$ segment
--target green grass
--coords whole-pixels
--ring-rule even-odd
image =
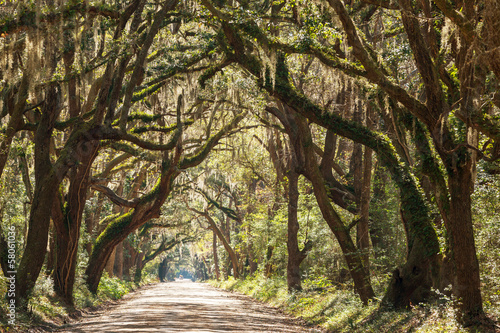
[[[419,305],[408,311],[400,311],[380,310],[378,301],[373,301],[367,306],[363,306],[359,299],[349,286],[334,286],[325,279],[304,280],[302,285],[303,291],[291,293],[287,292],[286,278],[282,277],[265,278],[262,274],[257,274],[244,280],[236,280],[232,278],[226,281],[208,281],[211,285],[228,290],[242,293],[281,309],[290,314],[322,327],[332,332],[359,333],[374,332],[378,333],[413,332],[425,333],[446,332],[471,332],[460,325],[456,318],[452,301],[434,305]]]
[[[6,317],[1,315],[6,311],[4,302],[0,304],[0,333],[4,332],[25,332],[32,327],[61,325],[68,320],[73,313],[77,313],[81,310],[88,308],[94,308],[102,305],[112,300],[117,300],[132,291],[143,285],[158,282],[156,277],[145,274],[139,285],[129,281],[121,280],[115,277],[109,277],[107,273],[104,273],[100,282],[97,295],[90,293],[81,277],[77,277],[74,288],[74,308],[68,308],[62,305],[56,296],[53,290],[53,282],[51,278],[42,274],[37,281],[33,291],[33,295],[30,299],[27,313],[17,312],[16,326],[6,331]],[[0,286],[0,292],[5,291],[5,286]],[[4,278],[0,276],[0,282],[3,282]]]

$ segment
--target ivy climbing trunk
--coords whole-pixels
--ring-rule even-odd
[[[126,213],[121,215],[110,222],[105,229],[97,239],[92,251],[87,268],[85,272],[87,277],[86,282],[89,289],[92,293],[96,293],[104,269],[116,246],[121,242],[126,239],[128,235],[137,229],[152,218],[158,217],[162,206],[171,191],[173,181],[179,173],[177,166],[181,154],[176,153],[176,156],[171,159],[165,158],[162,164],[162,173],[160,179],[151,192],[141,197],[133,209]]]

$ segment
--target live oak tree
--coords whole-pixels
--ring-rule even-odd
[[[168,195],[171,177],[178,173],[177,168],[187,168],[200,162],[220,139],[227,132],[241,119],[241,115],[235,117],[233,122],[211,137],[207,137],[207,144],[196,151],[194,156],[189,156],[180,161],[181,129],[193,122],[186,117],[185,122],[169,127],[159,121],[159,126],[148,126],[147,122],[160,117],[131,113],[131,107],[169,83],[173,75],[184,72],[186,67],[207,58],[207,44],[197,44],[202,47],[190,57],[180,56],[180,65],[164,66],[157,53],[149,57],[151,45],[155,42],[171,10],[178,4],[174,1],[150,5],[143,1],[134,1],[122,9],[124,14],[119,17],[107,7],[98,8],[78,2],[57,8],[52,16],[39,13],[41,4],[20,13],[23,19],[13,18],[1,28],[12,38],[24,34],[31,44],[21,39],[17,59],[13,64],[23,69],[22,57],[26,54],[28,67],[24,70],[27,74],[20,82],[19,103],[7,112],[15,111],[13,119],[16,123],[10,126],[15,131],[29,130],[34,132],[35,168],[35,184],[26,249],[19,267],[17,298],[25,300],[38,276],[44,260],[50,218],[56,227],[58,249],[54,273],[56,292],[71,305],[80,227],[85,199],[90,183],[91,167],[103,144],[124,140],[143,149],[163,151],[163,176],[155,190],[162,191],[158,199],[153,194],[145,197],[144,202],[135,201],[134,212],[146,207],[148,203],[155,203],[158,208]],[[28,74],[45,85],[31,84],[35,97],[29,101],[40,109],[40,114],[26,114],[27,119],[18,120],[16,110],[26,108],[22,102],[26,97]],[[96,16],[116,20],[114,27],[102,30],[100,34],[88,35],[85,28],[100,24],[94,20]],[[174,133],[168,143],[158,144],[133,134],[155,132]],[[60,55],[64,64],[63,79],[58,81],[54,76],[58,68],[57,59]],[[145,76],[145,65],[157,60],[160,70]],[[32,28],[31,23],[36,27],[59,32],[41,37]],[[129,44],[119,42],[125,35],[133,38],[136,48],[128,52]],[[84,83],[77,87],[77,79],[87,79],[92,75],[100,76],[88,85]],[[66,176],[69,182],[66,194],[55,195],[60,184],[66,184]],[[147,125],[133,129],[127,124],[136,123],[138,118],[144,120]],[[79,49],[75,45],[85,45],[93,38],[97,46]],[[89,67],[85,67],[74,60],[78,57],[81,62],[92,57]],[[36,66],[43,62],[50,71],[41,73]],[[61,139],[54,140],[54,130],[63,132]],[[147,26],[143,16],[147,12],[152,25]],[[145,79],[149,79],[141,92],[137,88]],[[11,138],[10,133],[3,142],[7,147]],[[86,93],[84,104],[77,96]],[[158,213],[149,211],[146,220]],[[181,121],[179,100],[177,120]],[[171,150],[177,150],[170,157],[166,152]],[[51,161],[54,150],[57,161]],[[99,280],[100,273],[92,277]],[[41,22],[39,27],[35,24],[37,20]],[[59,41],[63,47],[59,49]],[[119,104],[119,112],[115,112]]]
[[[446,176],[435,172],[430,178],[434,185],[439,210],[449,235],[449,254],[453,262],[454,292],[459,299],[464,323],[482,313],[479,279],[479,270],[475,253],[470,210],[470,195],[473,184],[474,167],[481,150],[477,145],[477,129],[490,138],[487,159],[495,158],[496,127],[491,116],[491,107],[480,109],[482,99],[488,98],[484,91],[495,87],[496,80],[485,80],[488,70],[495,74],[495,63],[484,56],[492,44],[490,29],[474,30],[475,25],[483,21],[480,15],[485,5],[463,5],[468,14],[460,14],[461,4],[452,5],[437,1],[436,6],[426,1],[416,4],[404,0],[397,3],[367,1],[349,12],[342,1],[328,1],[331,8],[323,10],[323,14],[339,21],[323,21],[329,29],[341,29],[346,37],[342,42],[351,48],[348,55],[339,48],[340,36],[334,34],[329,36],[319,33],[296,13],[302,8],[286,7],[288,12],[269,21],[269,25],[275,27],[281,21],[294,22],[296,30],[286,29],[301,38],[289,41],[289,37],[277,38],[240,12],[238,8],[216,5],[208,1],[202,3],[221,20],[221,27],[231,48],[228,55],[261,80],[261,84],[270,93],[314,122],[372,148],[387,167],[400,187],[402,198],[402,218],[408,233],[409,252],[407,265],[395,272],[394,281],[385,299],[396,305],[407,305],[413,293],[426,293],[419,287],[429,290],[430,286],[439,284],[436,275],[440,265],[438,244],[424,199],[407,169],[397,161],[396,155],[383,141],[357,125],[349,124],[325,112],[295,91],[284,71],[272,61],[279,52],[312,54],[327,66],[335,68],[350,76],[363,79],[377,86],[388,98],[396,113],[399,104],[423,124],[438,156],[427,155],[427,161],[438,158],[446,170]],[[413,55],[411,66],[420,74],[414,80],[422,83],[423,91],[408,89],[398,83],[399,78],[377,53],[377,47],[383,52],[381,44],[371,43],[356,25],[356,20],[369,23],[375,10],[391,10],[402,15],[396,19],[403,27],[401,40],[407,44]],[[459,27],[458,31],[451,34],[440,33],[450,28],[449,21],[437,25],[437,32],[429,25],[419,25],[420,18],[429,20],[441,10]],[[456,109],[454,116],[463,121],[466,131],[456,130],[448,121],[450,112]],[[246,36],[258,42],[260,60],[255,56],[253,43]],[[238,23],[230,20],[236,11],[240,14]],[[476,48],[474,41],[479,41],[478,52],[469,51]],[[489,15],[498,9],[494,6],[490,6]],[[490,15],[487,24],[493,24]],[[285,4],[275,5],[283,9]],[[257,13],[261,9],[252,7]],[[459,69],[455,77],[454,68]],[[379,4],[382,8],[372,7]]]
[[[386,236],[373,226],[388,225],[387,214],[370,214],[370,187],[376,204],[388,197],[379,183],[387,171],[398,190],[400,221],[406,237],[406,260],[393,274],[382,303],[403,308],[429,299],[433,287],[442,289],[451,283],[464,323],[470,324],[483,315],[479,268],[474,241],[471,208],[478,162],[494,164],[500,156],[498,78],[498,20],[500,8],[494,1],[399,0],[327,1],[323,3],[301,2],[150,1],[132,0],[125,3],[74,1],[63,3],[48,0],[32,3],[28,1],[6,2],[1,13],[0,87],[1,111],[0,174],[21,180],[26,193],[27,235],[18,272],[18,299],[27,300],[44,264],[51,223],[54,231],[46,268],[53,275],[56,292],[68,305],[72,305],[82,223],[90,235],[86,249],[91,257],[85,273],[90,291],[96,292],[105,266],[119,261],[123,248],[134,249],[128,242],[160,217],[169,197],[178,195],[173,186],[191,169],[206,164],[224,170],[243,185],[215,191],[203,189],[194,201],[206,202],[212,210],[195,209],[209,221],[215,262],[218,238],[226,249],[235,276],[253,273],[259,266],[269,275],[287,265],[289,289],[301,288],[301,265],[312,263],[305,255],[319,245],[307,243],[309,226],[300,222],[301,202],[306,194],[298,186],[304,180],[322,215],[342,250],[355,287],[364,303],[375,296],[370,283],[368,228],[374,248],[382,245]],[[172,245],[162,241],[138,266]],[[5,215],[12,203],[4,203],[0,211]],[[17,151],[19,141],[30,154]],[[197,263],[206,266],[206,256],[200,256]],[[440,244],[436,230],[447,236]],[[351,223],[339,216],[354,216]],[[286,216],[286,229],[279,222]],[[370,184],[373,168],[375,184]]]

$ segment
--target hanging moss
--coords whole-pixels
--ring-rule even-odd
[[[63,19],[68,19],[73,17],[77,14],[83,14],[87,12],[96,13],[103,16],[113,18],[119,18],[119,14],[113,7],[103,3],[98,6],[88,6],[87,1],[70,1],[61,9],[57,11],[50,11],[46,8],[38,9],[34,6],[38,6],[35,1],[31,5],[22,4],[19,13],[15,16],[5,17],[1,23],[0,21],[0,32],[9,34],[22,29],[37,28],[41,28],[37,25],[37,21],[46,24],[54,24]],[[37,18],[38,11],[47,12]]]

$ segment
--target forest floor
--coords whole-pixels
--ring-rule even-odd
[[[66,325],[56,332],[87,333],[85,332],[100,333],[111,332],[115,333],[126,332],[288,332],[292,333],[301,332],[324,332],[321,329],[309,326],[283,313],[279,310],[255,301],[248,297],[216,289],[206,284],[192,282],[188,280],[179,280],[174,282],[156,284],[139,290],[130,294],[109,309],[89,314],[77,322]]]

